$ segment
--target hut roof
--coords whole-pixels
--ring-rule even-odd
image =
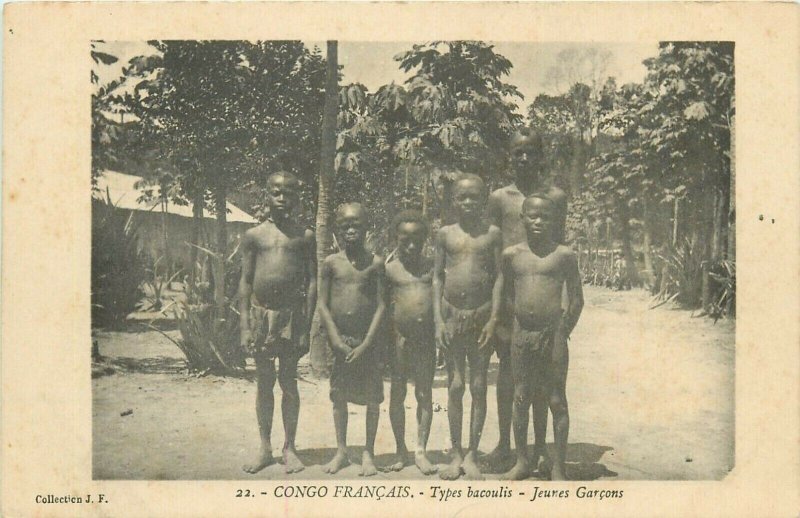
[[[160,190],[158,186],[148,186],[147,189],[151,189],[153,195],[150,200],[143,200],[143,189],[135,187],[145,179],[139,176],[107,170],[101,173],[97,182],[97,190],[93,191],[92,197],[101,201],[107,201],[107,194],[114,205],[120,208],[129,210],[161,212],[159,197]],[[228,201],[227,206],[227,222],[259,223],[256,219]],[[168,213],[183,217],[191,218],[193,214],[193,207],[191,203],[180,205],[170,202],[166,206]],[[213,214],[204,208],[203,218],[214,218]]]

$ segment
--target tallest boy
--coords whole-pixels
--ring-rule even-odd
[[[488,210],[491,223],[501,229],[503,250],[526,240],[526,232],[521,220],[522,204],[525,198],[535,192],[541,192],[554,202],[556,211],[553,240],[557,243],[564,243],[567,209],[567,195],[562,189],[545,183],[545,151],[541,136],[534,134],[527,135],[518,133],[512,137],[510,149],[510,169],[515,178],[514,182],[493,192],[489,197]],[[499,369],[497,381],[497,397],[499,432],[499,443],[489,456],[490,462],[495,463],[508,458],[510,454],[510,433],[512,413],[513,387],[510,364],[510,349],[512,314],[511,305],[506,301],[500,312],[500,321],[496,330],[496,350],[499,361]],[[534,404],[534,423],[535,447],[533,463],[535,469],[538,457],[546,455],[545,447],[548,410],[547,404]]]

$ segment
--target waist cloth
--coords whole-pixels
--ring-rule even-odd
[[[492,302],[491,300],[476,308],[468,309],[462,309],[454,306],[443,297],[441,301],[442,315],[447,333],[450,338],[457,341],[459,337],[462,337],[477,342],[477,339],[491,316]]]
[[[303,353],[299,345],[300,333],[304,313],[301,309],[270,309],[251,301],[249,316],[250,328],[253,340],[251,354],[264,356],[268,358],[299,359]]]
[[[361,405],[374,404],[380,404],[383,400],[382,357],[385,353],[377,343],[373,343],[372,347],[356,360],[348,363],[344,354],[334,349],[334,360],[330,377],[330,399],[334,401],[343,399],[349,403]],[[355,348],[363,342],[363,338],[344,335],[340,335],[343,342],[350,348]]]
[[[539,354],[544,354],[552,352],[554,344],[556,333],[559,323],[559,319],[555,319],[543,328],[535,331],[522,328],[516,318],[514,318],[511,344],[513,349],[518,349]]]

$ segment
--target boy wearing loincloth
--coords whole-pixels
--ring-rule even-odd
[[[553,239],[558,243],[564,243],[567,211],[567,194],[556,186],[544,186],[545,160],[543,141],[538,134],[516,134],[512,136],[510,151],[510,168],[515,177],[514,182],[493,192],[489,197],[488,208],[490,222],[502,230],[503,250],[526,240],[526,234],[521,218],[521,207],[525,197],[537,191],[544,192],[555,202],[556,216],[553,225]],[[498,411],[499,439],[497,447],[486,457],[490,464],[502,463],[511,453],[510,440],[513,388],[510,360],[510,344],[513,320],[509,300],[503,300],[495,340],[495,348],[499,361],[496,396]],[[547,402],[534,405],[535,467],[540,456],[546,456]]]
[[[569,424],[569,416],[565,390],[568,361],[567,341],[579,318],[583,305],[583,296],[576,256],[570,248],[553,240],[553,226],[558,219],[556,203],[545,193],[528,196],[522,204],[522,222],[526,232],[527,241],[508,248],[503,252],[501,277],[503,282],[503,292],[498,296],[511,301],[514,315],[511,345],[511,360],[514,389],[512,416],[517,457],[516,464],[502,478],[508,480],[520,480],[528,477],[536,466],[527,457],[527,431],[530,407],[534,400],[549,399],[549,408],[553,415],[555,443],[555,459],[551,475],[552,480],[566,480],[565,463]],[[565,285],[568,299],[567,311],[562,310],[562,295]]]
[[[417,468],[426,475],[436,472],[437,468],[428,459],[426,449],[432,421],[432,386],[436,365],[436,348],[434,338],[432,280],[432,260],[422,254],[429,232],[428,223],[418,211],[404,211],[397,215],[393,225],[397,241],[397,259],[386,266],[386,283],[394,346],[390,356],[392,375],[390,402],[390,418],[397,446],[397,462],[389,467],[393,471],[399,471],[408,464],[409,456],[405,441],[405,402],[408,378],[413,379],[417,404],[417,449],[414,457]]]
[[[492,350],[491,345],[498,314],[500,299],[492,296],[495,291],[499,293],[501,286],[497,282],[502,240],[499,228],[486,223],[482,216],[486,198],[485,183],[477,175],[464,175],[455,182],[453,188],[454,205],[458,214],[458,223],[441,228],[436,235],[433,288],[434,296],[433,300],[436,344],[446,351],[448,378],[448,411],[453,457],[451,464],[440,473],[441,478],[452,481],[463,474],[472,479],[482,479],[476,456],[486,414],[487,369]],[[469,444],[466,456],[462,450],[461,440],[466,360],[470,368],[470,391],[472,399]]]
[[[342,204],[336,211],[337,236],[343,250],[326,258],[321,267],[319,312],[334,354],[334,362],[330,379],[330,397],[332,402],[337,444],[337,451],[334,457],[322,470],[333,475],[348,464],[346,437],[348,417],[348,403],[366,405],[366,447],[363,453],[360,476],[371,476],[378,473],[374,462],[374,445],[379,416],[379,406],[383,399],[382,369],[385,352],[382,345],[376,342],[385,306],[383,259],[365,249],[364,243],[367,225],[367,213],[359,203]]]
[[[286,473],[296,473],[304,468],[296,453],[295,442],[299,410],[299,396],[296,378],[297,360],[308,351],[308,334],[316,300],[316,267],[314,233],[298,224],[292,213],[299,200],[297,179],[289,173],[279,172],[269,176],[266,201],[271,213],[267,221],[247,231],[241,241],[242,269],[239,290],[241,344],[255,359],[257,375],[256,411],[261,440],[260,451],[254,462],[243,467],[247,473],[256,473],[274,462],[271,443],[271,431],[274,407],[275,359],[279,360],[278,379],[282,392],[282,414],[285,432],[283,456]]]

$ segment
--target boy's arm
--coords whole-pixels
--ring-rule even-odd
[[[501,201],[496,190],[489,197],[487,205],[487,211],[490,224],[500,228],[502,224],[502,212]]]
[[[503,283],[502,252],[502,236],[498,227],[491,226],[490,231],[493,237],[492,241],[493,253],[493,263],[495,271],[495,281],[492,292],[492,303],[490,319],[484,327],[479,340],[479,348],[482,348],[491,341],[494,335],[496,325],[498,321],[501,304],[501,298]]]
[[[377,307],[371,321],[366,335],[362,343],[353,350],[348,361],[354,360],[373,346],[377,334],[384,316],[386,306],[385,301],[386,297],[385,288],[385,273],[383,260],[380,256],[375,256],[373,266],[376,270]]]
[[[334,349],[346,355],[350,353],[351,349],[346,345],[343,342],[336,326],[333,320],[328,307],[328,302],[330,298],[330,289],[331,267],[326,259],[321,266],[319,289],[319,295],[317,307],[322,322],[325,327],[328,337],[330,346]]]
[[[568,305],[567,310],[562,318],[562,328],[564,335],[568,337],[571,333],[576,325],[581,314],[584,305],[584,301],[581,281],[576,257],[574,253],[570,252],[567,256],[565,267],[566,269],[566,280],[568,300]]]
[[[307,265],[306,302],[305,313],[306,320],[303,334],[306,342],[305,347],[308,347],[309,341],[309,334],[316,306],[317,298],[317,268],[315,240],[314,233],[309,230],[306,231],[307,251],[306,257]]]
[[[239,285],[238,295],[239,299],[240,327],[240,344],[244,347],[248,347],[252,341],[249,319],[250,304],[251,300],[254,269],[255,254],[252,246],[250,234],[246,232],[242,239],[241,251],[242,257],[242,270]]]
[[[444,234],[441,228],[437,233],[435,239],[434,269],[432,278],[433,304],[436,343],[439,348],[445,348],[448,346],[444,323],[441,308],[441,303],[443,287],[445,276],[444,270],[445,260]]]

